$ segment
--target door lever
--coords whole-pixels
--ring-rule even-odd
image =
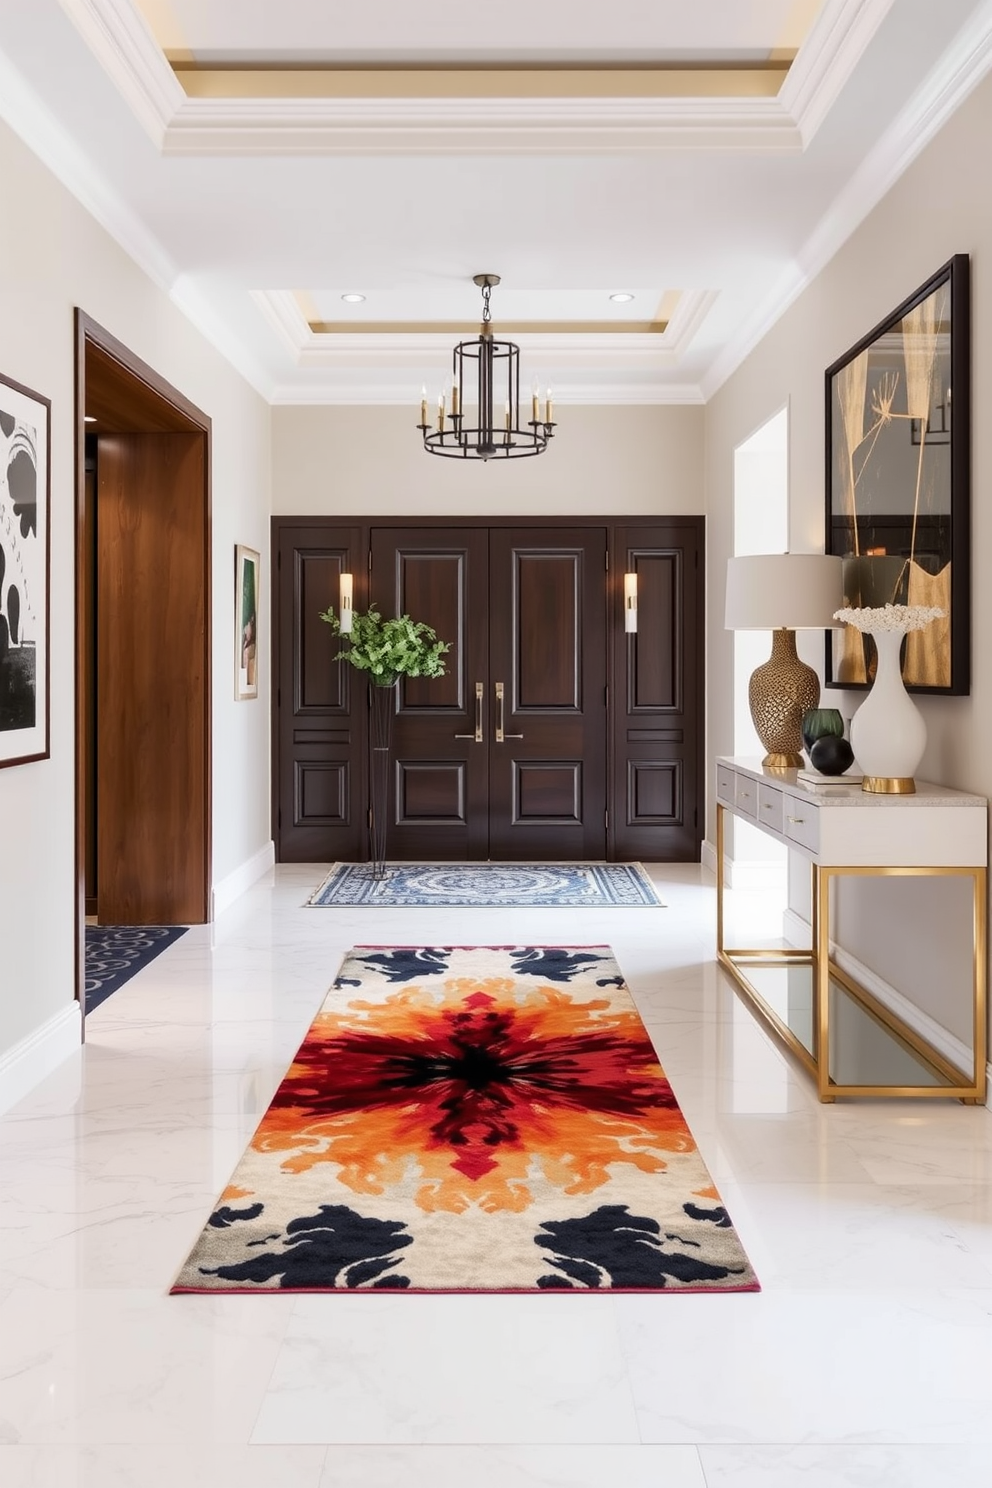
[[[477,743],[483,742],[482,712],[484,687],[482,682],[475,682],[475,696],[476,702],[475,725],[474,733],[457,734],[453,737],[457,739],[470,739]]]
[[[506,734],[504,727],[504,685],[503,681],[496,681],[495,686],[495,693],[498,707],[495,739],[497,744],[503,743],[507,739],[523,739],[523,734]]]

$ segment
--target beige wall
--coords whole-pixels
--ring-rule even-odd
[[[75,889],[73,834],[74,748],[74,519],[73,306],[82,307],[212,417],[213,425],[214,882],[226,877],[270,839],[268,804],[268,673],[263,666],[260,702],[234,703],[233,549],[237,540],[263,550],[263,584],[267,584],[269,477],[269,414],[267,406],[12,133],[0,124],[0,179],[3,183],[0,236],[0,371],[52,400],[51,521],[51,759],[0,771],[0,820],[3,824],[0,906],[0,1077],[4,1053],[61,1015],[71,1013],[74,994],[73,912]]]
[[[706,408],[705,450],[708,524],[708,756],[733,751],[732,638],[723,628],[725,572],[733,535],[733,447],[787,401],[790,409],[790,548],[822,551],[824,536],[824,370],[955,252],[972,254],[973,434],[972,532],[973,540],[973,683],[970,698],[918,698],[929,729],[928,749],[919,773],[922,777],[992,797],[992,653],[984,641],[992,628],[992,586],[982,580],[982,556],[992,554],[992,508],[988,496],[992,459],[992,424],[985,413],[992,395],[992,347],[987,266],[992,260],[992,198],[975,177],[975,162],[992,136],[992,78],[965,104]],[[930,935],[920,937],[919,954],[896,968],[889,950],[900,938],[888,905],[864,896],[860,912],[846,915],[856,953],[896,983],[908,974],[914,999],[948,1026],[962,1028],[961,1011],[943,1006],[950,958],[968,951],[935,930],[941,921],[936,894]],[[850,715],[860,702],[860,694],[827,693],[824,700]],[[804,646],[807,661],[822,666],[822,647],[817,636]],[[707,835],[712,842],[714,806],[710,801]]]
[[[273,408],[273,511],[278,514],[520,515],[616,512],[626,514],[697,514],[703,511],[702,450],[704,411],[702,407],[567,407],[556,410],[560,426],[551,447],[542,456],[510,461],[470,462],[427,455],[416,425],[418,408],[337,408],[292,406]]]

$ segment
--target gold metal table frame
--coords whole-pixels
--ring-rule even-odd
[[[841,866],[812,863],[811,944],[810,948],[727,948],[724,937],[725,805],[718,801],[716,811],[717,931],[717,958],[751,1008],[816,1080],[820,1102],[832,1103],[839,1097],[918,1098],[955,1098],[966,1104],[985,1104],[987,1062],[986,983],[987,945],[987,868],[976,866]],[[830,954],[830,893],[833,880],[853,876],[894,877],[955,877],[972,879],[973,969],[973,1068],[970,1076],[946,1059],[943,1054],[838,966]],[[899,1044],[930,1067],[941,1083],[931,1085],[847,1084],[835,1082],[830,1075],[830,981],[837,983]],[[812,1052],[768,1004],[744,972],[746,967],[773,966],[784,962],[812,967]]]

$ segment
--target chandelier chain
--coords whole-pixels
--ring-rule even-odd
[[[491,313],[490,302],[492,290],[492,286],[487,283],[482,286],[483,308],[483,314],[482,316],[483,324],[490,324],[492,318]]]

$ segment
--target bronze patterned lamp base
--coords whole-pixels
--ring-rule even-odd
[[[779,771],[803,766],[801,725],[804,712],[817,706],[820,694],[820,684],[815,670],[798,658],[794,630],[781,628],[773,631],[771,658],[752,672],[749,684],[749,700],[752,717],[759,740],[767,752],[761,764],[768,769]]]

